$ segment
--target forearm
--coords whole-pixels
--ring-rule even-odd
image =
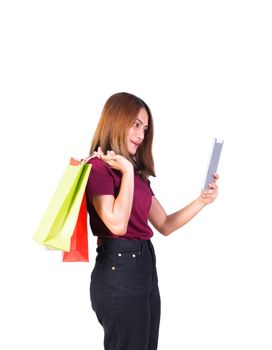
[[[117,231],[121,234],[125,234],[128,222],[131,214],[133,198],[134,190],[134,174],[133,170],[125,172],[122,176],[120,188],[119,193],[114,202],[112,213],[114,222],[118,228]]]
[[[204,208],[206,204],[201,200],[201,196],[189,204],[187,206],[176,212],[167,216],[163,226],[163,234],[168,235],[183,226],[187,223],[193,218]]]

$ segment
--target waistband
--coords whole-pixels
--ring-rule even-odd
[[[113,250],[118,249],[124,249],[141,250],[146,246],[152,246],[152,244],[150,240],[134,240],[118,238],[102,238],[98,237],[97,242],[98,247],[102,247],[105,249]]]

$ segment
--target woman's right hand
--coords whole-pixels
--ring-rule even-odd
[[[101,148],[102,147],[99,147],[97,153],[96,151],[96,156],[102,160],[110,166],[110,167],[119,171],[123,174],[129,171],[133,171],[133,164],[126,158],[120,155],[116,155],[114,151],[107,151],[106,155],[103,152]]]

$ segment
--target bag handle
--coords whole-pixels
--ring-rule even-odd
[[[80,163],[84,162],[85,163],[89,160],[98,156],[97,155],[96,153],[98,152],[93,152],[92,154],[85,158],[80,159]]]

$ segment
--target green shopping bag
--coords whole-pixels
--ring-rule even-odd
[[[70,251],[71,239],[77,220],[91,168],[91,164],[86,164],[84,161],[77,165],[69,164],[66,168],[64,173],[58,185],[55,193],[51,200],[47,209],[34,235],[33,239],[38,242],[50,248],[61,250],[66,252]]]

